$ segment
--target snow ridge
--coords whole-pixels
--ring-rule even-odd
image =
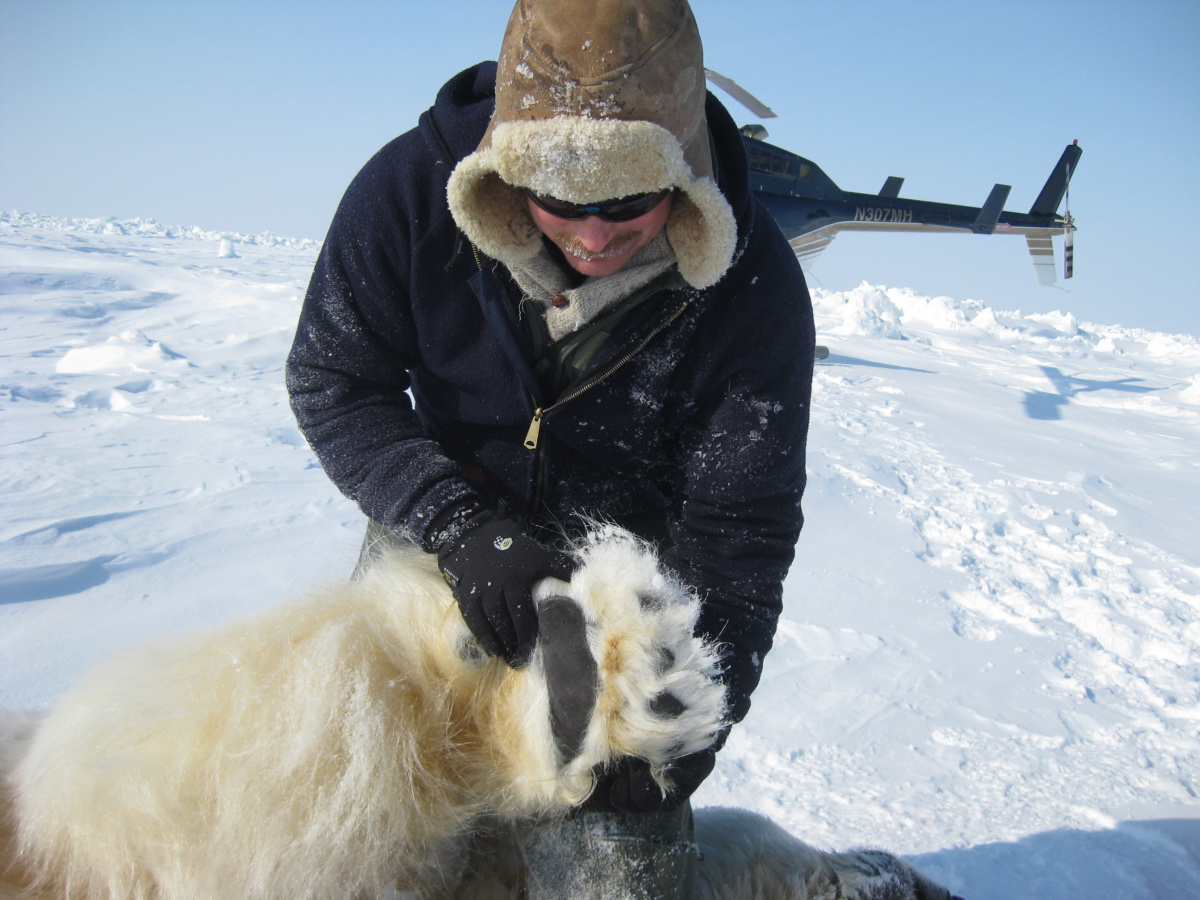
[[[95,218],[53,217],[15,211],[7,212],[0,211],[0,225],[92,234],[129,235],[210,241],[221,241],[267,247],[284,247],[303,250],[319,250],[323,242],[310,239],[281,237],[268,231],[255,235],[229,231],[213,231],[194,226],[187,227],[162,225],[152,218],[118,219],[114,217]]]

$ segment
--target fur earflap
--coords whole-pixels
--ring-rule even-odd
[[[718,282],[730,265],[736,246],[736,223],[729,204],[711,179],[694,177],[677,139],[666,129],[652,122],[556,115],[552,118],[504,123],[496,126],[489,145],[464,158],[452,172],[448,187],[448,201],[453,217],[466,236],[487,255],[509,265],[529,261],[541,247],[541,235],[529,214],[521,189],[529,189],[575,203],[595,202],[673,187],[678,191],[666,232],[677,257],[681,277],[698,290]]]
[[[442,877],[433,866],[440,848],[486,813],[508,817],[564,811],[591,791],[592,770],[628,753],[645,757],[661,772],[673,758],[709,744],[722,724],[723,695],[712,648],[692,636],[698,601],[658,571],[648,547],[612,529],[583,545],[574,579],[541,586],[539,599],[569,613],[524,670],[482,656],[432,558],[416,549],[389,551],[358,580],[334,585],[309,599],[208,634],[129,653],[91,673],[42,721],[24,752],[26,726],[4,748],[9,768],[3,774],[17,832],[17,878],[53,896],[92,898],[337,898],[381,895],[389,885],[411,890]],[[591,659],[586,716],[565,742],[548,677],[559,645]],[[11,840],[0,868],[13,863]]]

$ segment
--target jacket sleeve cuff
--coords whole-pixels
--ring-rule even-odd
[[[480,514],[486,512],[486,508],[478,498],[469,497],[457,501],[437,515],[423,536],[425,544],[435,552],[439,552],[445,545],[476,525]]]

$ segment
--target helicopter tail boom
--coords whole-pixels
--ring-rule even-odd
[[[1011,190],[1010,185],[995,184],[981,207],[975,207],[899,197],[904,179],[891,175],[876,194],[847,192],[837,186],[814,162],[766,142],[762,127],[752,125],[742,128],[752,186],[759,200],[775,219],[802,265],[807,269],[840,231],[1004,234],[1025,236],[1039,284],[1052,284],[1056,281],[1053,236],[1066,235],[1066,278],[1072,277],[1074,220],[1069,209],[1069,183],[1082,153],[1077,141],[1066,146],[1029,213],[1003,210]],[[1064,199],[1068,200],[1063,215],[1057,212]]]

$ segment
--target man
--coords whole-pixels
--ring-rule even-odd
[[[722,106],[706,92],[700,36],[685,0],[518,0],[504,37],[498,67],[485,62],[451,79],[415,129],[384,147],[355,178],[339,208],[313,275],[288,364],[288,385],[298,422],[330,477],[370,518],[362,566],[375,542],[404,539],[437,553],[467,623],[486,653],[520,666],[539,632],[529,590],[545,576],[570,577],[561,542],[597,519],[616,522],[659,544],[663,562],[704,598],[699,630],[724,646],[730,724],[744,718],[779,616],[782,585],[799,534],[813,353],[812,306],[796,259],[772,220],[751,194],[740,133]],[[676,788],[665,797],[636,758],[597,775],[597,789],[569,821],[517,829],[515,851],[525,865],[528,897],[579,895],[612,896],[686,896],[694,866],[688,797],[713,767],[715,749],[679,761],[672,771]]]

